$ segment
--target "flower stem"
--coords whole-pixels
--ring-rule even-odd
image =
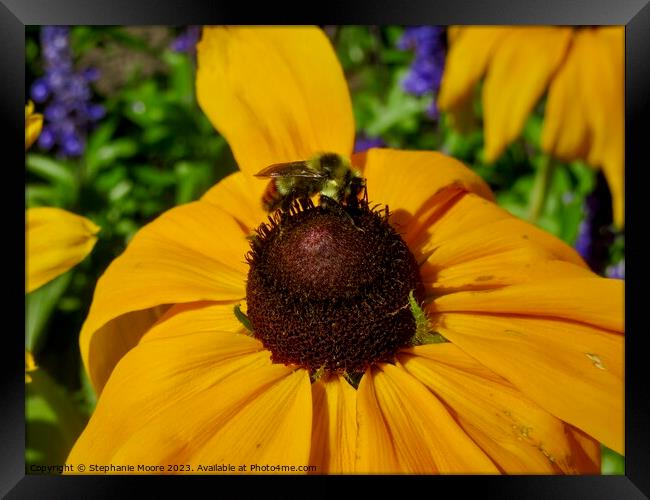
[[[533,187],[530,198],[527,217],[529,221],[536,223],[543,211],[556,164],[548,155],[543,155],[538,166]]]

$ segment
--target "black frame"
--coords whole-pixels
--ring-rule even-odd
[[[649,331],[642,329],[644,298],[643,279],[648,271],[642,260],[642,200],[638,190],[648,185],[649,156],[643,119],[650,111],[650,0],[548,0],[541,2],[534,0],[412,0],[405,2],[386,0],[335,0],[315,8],[306,2],[298,7],[278,1],[253,6],[243,2],[212,1],[192,4],[179,0],[0,0],[0,46],[4,63],[0,87],[3,135],[11,146],[4,168],[14,173],[24,161],[22,143],[23,108],[26,101],[24,77],[25,25],[64,24],[116,25],[255,24],[507,24],[616,25],[626,26],[626,185],[626,266],[628,270],[626,284],[626,476],[592,476],[570,477],[544,476],[444,476],[407,479],[427,482],[421,485],[434,495],[447,488],[456,494],[465,492],[467,486],[489,496],[528,498],[648,498],[650,494],[650,431],[649,392],[645,383],[643,342]],[[151,480],[122,476],[107,480],[101,477],[66,477],[25,475],[24,389],[21,339],[16,328],[3,328],[5,348],[0,349],[0,394],[3,402],[0,414],[0,445],[2,464],[0,468],[0,495],[20,498],[41,496],[67,498],[91,490],[94,497],[112,497],[125,485],[133,492],[150,492]],[[18,293],[24,286],[24,274],[19,263],[24,262],[23,246],[11,244],[12,272],[4,275],[11,284],[3,301],[3,310],[16,316],[25,307]],[[23,191],[17,179],[3,190],[2,202],[12,223],[7,241],[21,241],[23,236],[19,213]],[[248,485],[257,486],[260,481],[283,481],[287,479],[268,478],[227,478],[228,485],[243,493]],[[334,481],[331,486],[341,488],[349,485],[349,478],[291,478],[292,485],[297,481]],[[182,485],[183,493],[188,481],[205,480],[202,476],[164,483],[166,488]],[[385,490],[390,478],[373,476],[371,481]],[[309,495],[308,483],[301,483],[294,491]],[[397,486],[407,478],[399,477]],[[283,496],[292,490],[283,488]]]

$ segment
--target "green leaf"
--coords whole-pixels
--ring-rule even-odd
[[[27,184],[25,193],[26,197],[26,206],[29,208],[41,206],[50,206],[61,207],[65,206],[64,198],[61,197],[60,190],[53,186],[36,184]]]
[[[113,168],[109,169],[97,176],[94,182],[95,188],[101,192],[107,193],[122,181],[127,178],[127,169],[123,166],[114,166]]]
[[[58,302],[69,285],[72,275],[72,271],[69,271],[30,293],[25,296],[26,306],[25,324],[26,340],[26,347],[33,352],[38,352],[45,339],[45,328],[51,315],[55,309]]]
[[[150,165],[140,165],[132,167],[132,171],[138,183],[141,183],[145,185],[163,188],[173,185],[176,181],[176,174],[168,170],[164,170]]]
[[[35,464],[46,465],[63,464],[76,440],[83,429],[86,419],[74,402],[72,395],[54,381],[43,368],[39,367],[36,371],[31,373],[32,382],[26,385],[25,415],[26,421],[26,469],[29,473],[29,464]]]
[[[187,203],[196,199],[210,186],[211,174],[210,164],[199,162],[184,162],[176,163],[174,169],[177,178],[176,199],[176,205]]]
[[[601,473],[604,475],[625,475],[625,458],[612,450],[601,444]]]
[[[126,138],[120,138],[97,147],[91,154],[87,155],[87,175],[89,179],[93,179],[102,168],[112,165],[121,158],[129,158],[135,155],[138,151],[138,144],[134,139]]]
[[[432,96],[418,98],[405,93],[401,88],[400,82],[405,73],[399,71],[394,77],[386,104],[375,108],[373,120],[367,125],[367,133],[371,136],[380,136],[388,130],[399,125],[405,131],[413,130],[417,128],[418,120],[418,116],[423,113],[431,103]]]
[[[26,166],[28,171],[42,178],[55,183],[60,184],[72,189],[76,189],[76,179],[72,167],[46,156],[34,153],[29,153],[26,158]]]
[[[543,127],[543,117],[536,113],[531,113],[524,126],[523,132],[522,133],[525,140],[537,149],[539,148],[542,129]]]
[[[162,58],[168,65],[170,69],[170,91],[175,100],[188,107],[194,104],[194,77],[192,65],[190,59],[187,55],[171,51],[167,49],[163,54]]]

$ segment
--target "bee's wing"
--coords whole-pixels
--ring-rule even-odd
[[[312,178],[323,178],[327,176],[324,173],[313,170],[308,161],[297,161],[295,162],[281,163],[273,164],[265,168],[256,174],[254,175],[257,177],[289,177]]]

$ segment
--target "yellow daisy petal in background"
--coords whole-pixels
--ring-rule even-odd
[[[472,97],[475,86],[483,76],[492,57],[493,52],[502,38],[507,35],[510,29],[502,27],[481,26],[472,28],[458,27],[450,27],[448,37],[450,44],[438,97],[438,105],[441,110],[454,112]]]
[[[42,128],[43,120],[43,114],[34,113],[34,104],[30,101],[25,107],[25,149],[27,150],[39,136]]]
[[[624,27],[576,28],[552,27],[491,27],[472,26],[454,28],[449,37],[450,46],[438,99],[439,108],[455,116],[471,102],[474,87],[485,73],[482,101],[483,105],[486,161],[494,162],[507,146],[520,135],[527,117],[541,97],[548,91],[541,141],[542,150],[563,161],[583,160],[594,167],[603,169],[613,198],[614,222],[622,228],[624,221]]]
[[[215,127],[227,140],[241,170],[248,175],[256,173],[270,164],[307,159],[317,152],[335,152],[347,157],[352,153],[354,134],[354,123],[350,98],[343,72],[329,41],[322,31],[314,27],[204,27],[202,39],[197,46],[197,72],[196,87],[198,102]]]
[[[588,119],[583,106],[583,93],[581,73],[581,59],[585,57],[583,45],[586,41],[586,32],[579,32],[573,38],[571,50],[569,50],[565,61],[559,69],[549,88],[547,103],[541,139],[541,145],[544,151],[551,153],[556,157],[564,161],[570,161],[578,157],[586,157],[588,153],[591,142]]]
[[[31,383],[32,379],[29,373],[35,371],[38,367],[31,352],[25,348],[25,383]]]
[[[499,49],[494,51],[489,70],[484,83],[482,100],[484,112],[485,136],[485,158],[487,162],[494,162],[502,153],[506,146],[520,134],[526,119],[545,90],[550,79],[564,58],[572,33],[571,28],[541,27],[531,27],[525,30],[512,30],[501,39]]]
[[[67,271],[80,262],[90,253],[97,240],[96,234],[101,229],[88,219],[58,208],[41,207],[28,209],[26,213],[26,293],[34,290]]]

